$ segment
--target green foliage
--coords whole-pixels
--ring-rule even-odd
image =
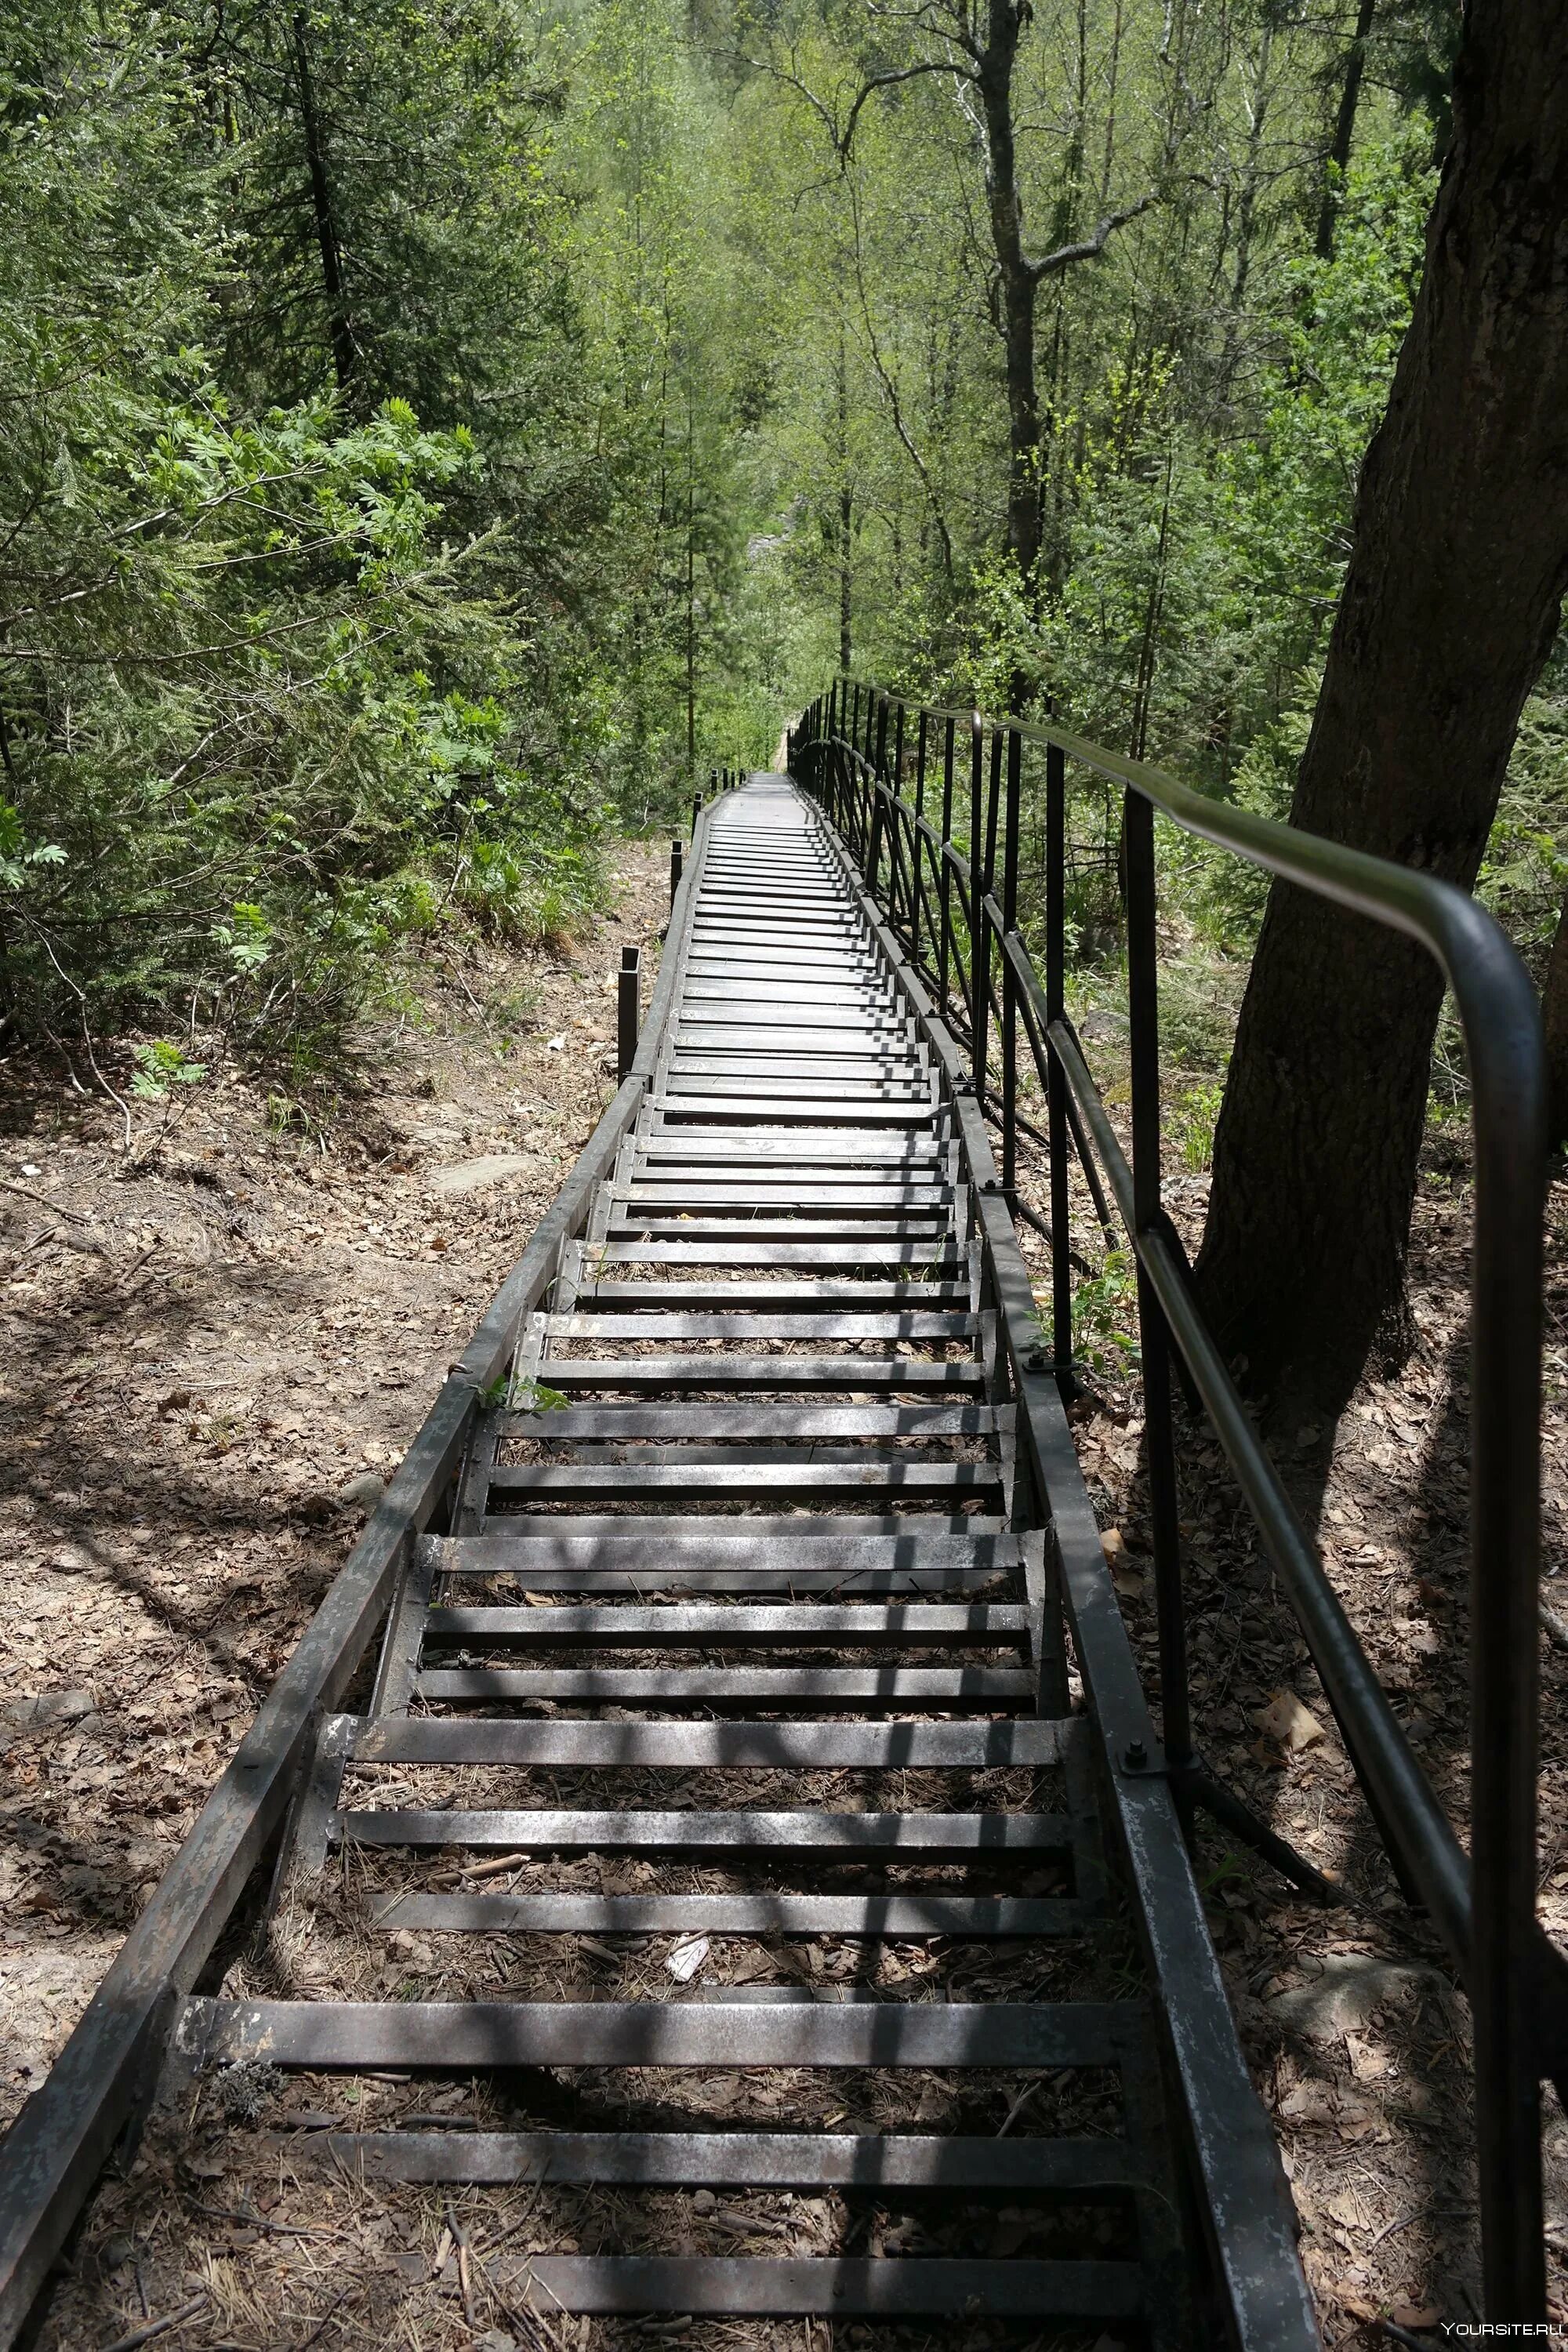
[[[1141,1359],[1136,1329],[1136,1269],[1130,1251],[1111,1250],[1106,1254],[1100,1272],[1076,1286],[1073,1302],[1073,1338],[1075,1356],[1102,1378],[1121,1380],[1136,1371]]]
[[[525,940],[571,929],[595,903],[605,827],[674,824],[712,764],[766,762],[786,719],[839,663],[947,701],[1048,694],[1073,727],[1271,814],[1288,808],[1345,562],[1357,477],[1408,320],[1446,120],[1455,0],[1389,0],[1380,10],[1329,261],[1314,251],[1327,139],[1346,55],[1342,24],[1268,5],[1170,12],[1160,0],[1100,0],[1027,15],[1013,86],[1023,222],[1030,250],[1077,249],[1118,206],[1136,211],[1097,251],[1042,277],[1035,321],[1044,553],[1029,580],[1004,551],[1010,448],[984,181],[972,100],[929,9],[899,15],[740,0],[345,0],[343,6],[44,0],[13,17],[0,75],[0,323],[9,361],[0,436],[0,1017],[32,1038],[218,1025],[272,1065],[292,1118],[369,999],[398,1000],[397,953],[452,922]],[[1482,890],[1539,962],[1564,885],[1568,691],[1556,668],[1530,709]],[[1266,885],[1250,868],[1162,832],[1160,856],[1183,904],[1183,953],[1229,971],[1254,934]],[[1108,986],[1120,957],[1117,795],[1077,782],[1068,910],[1077,957]],[[1199,1098],[1222,1070],[1230,1006],[1170,1001],[1166,1060],[1194,1097],[1189,1152],[1206,1152]]]
[[[649,94],[629,89],[612,132],[605,110],[623,63],[614,26],[480,0],[442,11],[393,0],[296,16],[245,2],[214,18],[196,0],[164,12],[45,0],[0,67],[0,320],[10,366],[0,421],[0,1013],[21,1034],[64,1039],[179,1013],[221,1026],[301,1078],[331,1058],[400,943],[456,919],[522,939],[570,929],[596,900],[599,834],[618,811],[647,823],[686,800],[686,639],[668,594],[677,543],[698,546],[692,598],[697,759],[757,754],[770,738],[773,707],[720,705],[714,738],[700,675],[726,619],[742,520],[722,489],[733,387],[710,388],[702,355],[723,322],[723,299],[690,304],[696,251],[679,176],[691,108],[686,87],[665,130],[657,201],[684,229],[655,285],[624,287],[591,318],[606,254],[647,259],[647,216],[631,225],[612,183]],[[687,425],[687,511],[674,518],[668,478],[678,412]],[[311,160],[324,177],[342,286],[328,286]],[[636,6],[649,57],[672,56],[668,16]]]
[[[141,1098],[152,1101],[166,1100],[171,1087],[198,1085],[206,1076],[205,1066],[188,1060],[180,1045],[170,1041],[160,1040],[135,1048],[135,1069],[131,1080],[131,1092]]]

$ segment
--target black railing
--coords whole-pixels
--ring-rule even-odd
[[[1008,1204],[1047,1232],[1051,1251],[1051,1361],[1065,1390],[1073,1382],[1074,1259],[1070,1231],[1070,1156],[1076,1152],[1101,1223],[1108,1219],[1102,1173],[1131,1238],[1136,1272],[1166,1769],[1184,1822],[1200,1805],[1303,1886],[1327,1895],[1327,1884],[1205,1770],[1193,1739],[1177,1498],[1172,1350],[1206,1410],[1298,1621],[1401,1888],[1428,1912],[1467,1988],[1472,2010],[1485,2299],[1490,2321],[1545,2318],[1540,2080],[1568,2086],[1568,1967],[1536,1919],[1542,1237],[1545,1164],[1544,1070],[1538,1006],[1526,971],[1496,922],[1454,886],[1203,796],[1168,775],[1044,725],[923,707],[845,679],[807,709],[789,741],[789,765],[842,837],[971,1058],[976,1101],[999,1128]],[[1471,1769],[1468,1858],[1419,1763],[1256,1427],[1196,1299],[1179,1238],[1162,1204],[1154,812],[1186,832],[1418,941],[1436,958],[1454,995],[1471,1069],[1474,1139],[1471,1362]],[[1070,781],[1123,793],[1119,877],[1127,945],[1131,1152],[1124,1151],[1066,1008]],[[1025,757],[1043,762],[1044,983],[1019,926]],[[1016,1194],[1019,1133],[1042,1142],[1048,1160],[1048,1218],[1041,1221]],[[1019,1111],[1019,1030],[1047,1100],[1043,1137]]]

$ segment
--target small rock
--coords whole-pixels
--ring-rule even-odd
[[[1310,1984],[1276,1996],[1266,2007],[1277,2022],[1316,2041],[1331,2041],[1364,2030],[1382,2008],[1411,2001],[1422,1991],[1441,1991],[1442,1979],[1434,1969],[1401,1965],[1354,1953],[1324,1955],[1321,1978]]]
[[[527,1171],[534,1165],[530,1157],[515,1154],[494,1154],[454,1163],[432,1171],[429,1179],[432,1189],[445,1196],[459,1196],[481,1191]]]
[[[365,1472],[353,1479],[338,1492],[337,1500],[343,1505],[371,1512],[379,1505],[385,1492],[384,1482],[374,1472]]]
[[[692,2211],[700,2216],[710,2215],[717,2210],[719,2200],[714,2191],[703,2187],[694,2192],[692,2200]]]
[[[0,1718],[20,1728],[36,1729],[81,1721],[96,1713],[95,1702],[90,1693],[79,1688],[20,1696],[0,1704]]]
[[[566,1035],[563,1033],[548,1040],[546,1050],[552,1053],[561,1052],[564,1050],[566,1043]]]
[[[1100,1538],[1101,1548],[1107,1561],[1114,1565],[1124,1557],[1126,1549],[1124,1540],[1119,1528],[1112,1528],[1102,1531]]]

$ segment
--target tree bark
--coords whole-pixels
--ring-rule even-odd
[[[1366,47],[1375,14],[1375,0],[1360,0],[1356,26],[1347,59],[1335,124],[1328,153],[1316,235],[1317,257],[1326,261],[1332,257],[1336,226],[1349,165],[1362,83],[1364,76]]]
[[[316,102],[307,42],[307,20],[303,10],[294,16],[292,30],[302,127],[327,301],[329,327],[336,379],[340,391],[347,391],[356,372],[357,350],[342,268],[342,253],[323,131]]]
[[[1352,552],[1312,730],[1298,778],[1291,823],[1471,887],[1489,835],[1521,707],[1551,646],[1568,576],[1568,14],[1558,0],[1499,0],[1468,14],[1457,70],[1455,134],[1429,229],[1425,275],[1383,423],[1362,471]],[[1398,1343],[1408,1234],[1441,981],[1423,950],[1289,886],[1274,885],[1251,971],[1217,1131],[1210,1213],[1198,1273],[1205,1306],[1228,1353],[1245,1357],[1254,1387],[1300,1391],[1331,1410],[1350,1392],[1381,1329]]]
[[[1024,248],[1022,194],[1018,188],[1012,86],[1024,12],[1015,0],[989,0],[986,42],[975,58],[976,80],[986,139],[986,190],[993,243],[998,267],[999,329],[1004,347],[1009,434],[1006,540],[1026,592],[1034,578],[1041,543],[1041,415],[1036,373],[1035,331],[1037,274]]]

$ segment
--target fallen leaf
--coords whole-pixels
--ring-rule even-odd
[[[1251,1717],[1259,1731],[1297,1753],[1324,1737],[1324,1727],[1293,1692],[1283,1688],[1274,1693],[1268,1705]]]
[[[702,1966],[710,1951],[710,1940],[704,1937],[680,1944],[669,1955],[666,1962],[667,1970],[679,1981],[684,1983],[691,1981]]]

